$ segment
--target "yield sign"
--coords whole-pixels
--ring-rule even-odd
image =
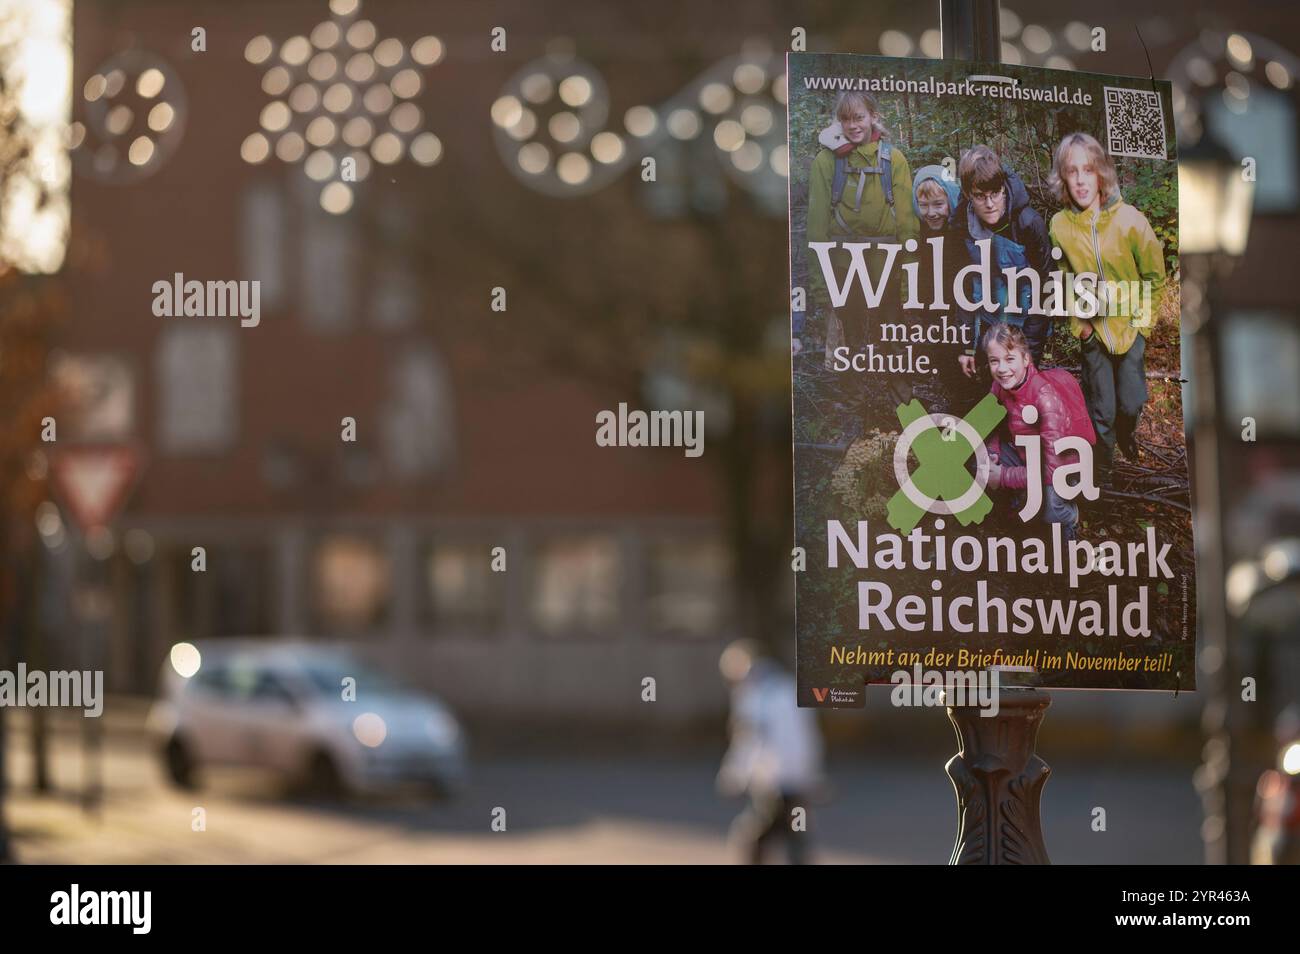
[[[139,454],[133,449],[121,446],[99,448],[80,447],[63,450],[54,455],[51,464],[54,485],[83,532],[109,523],[120,510],[135,482],[139,469]]]

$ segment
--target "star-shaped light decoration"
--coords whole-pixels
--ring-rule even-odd
[[[266,161],[272,154],[286,163],[302,162],[308,177],[322,184],[320,204],[328,213],[343,214],[353,205],[353,185],[367,179],[374,163],[391,166],[407,156],[421,166],[432,166],[442,158],[442,143],[434,133],[423,130],[424,116],[413,100],[425,86],[422,68],[436,65],[444,56],[444,45],[437,36],[423,36],[408,46],[396,38],[378,39],[374,23],[358,17],[361,0],[329,0],[331,18],[316,25],[307,36],[291,36],[277,47],[265,34],[252,38],[245,47],[245,60],[264,69],[261,87],[273,99],[260,110],[260,130],[244,138],[240,156],[251,165]]]

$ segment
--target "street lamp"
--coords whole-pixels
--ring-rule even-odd
[[[1213,302],[1213,279],[1246,250],[1254,188],[1231,153],[1206,130],[1198,141],[1179,156],[1180,251],[1183,258],[1183,329],[1195,333],[1196,401],[1195,455],[1197,530],[1200,553],[1200,612],[1203,634],[1200,666],[1209,690],[1202,721],[1206,739],[1203,764],[1196,773],[1196,785],[1202,796],[1204,816],[1202,831],[1207,863],[1245,863],[1249,823],[1248,804],[1238,742],[1240,716],[1235,704],[1238,691],[1234,642],[1225,589],[1226,531],[1222,485],[1224,466],[1221,433],[1222,350],[1221,321]]]
[[[1223,254],[1235,257],[1243,254],[1247,243],[1253,203],[1254,182],[1247,179],[1241,166],[1224,146],[1207,131],[1195,144],[1182,151],[1178,163],[1178,179],[1180,214],[1180,250],[1182,254]]]

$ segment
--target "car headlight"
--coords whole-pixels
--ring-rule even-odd
[[[367,712],[356,717],[352,725],[352,731],[357,740],[364,746],[371,749],[378,748],[384,741],[388,734],[387,725],[377,713]]]

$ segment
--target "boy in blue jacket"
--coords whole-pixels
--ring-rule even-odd
[[[1052,266],[1050,237],[1044,219],[1029,205],[1029,196],[1021,179],[986,145],[975,145],[962,156],[958,169],[963,196],[955,224],[965,229],[965,243],[972,262],[980,260],[976,241],[991,239],[991,276],[994,287],[991,297],[999,303],[995,311],[963,312],[963,320],[969,330],[970,344],[958,360],[963,374],[973,378],[978,374],[976,356],[984,333],[991,324],[1000,320],[1022,330],[1035,365],[1041,367],[1043,352],[1051,332],[1050,316],[1027,314],[1032,300],[1030,281],[1017,281],[1018,314],[1007,314],[1008,290],[1004,268],[1031,268],[1038,273],[1044,296]],[[972,302],[982,296],[981,279],[975,276],[966,292]]]

